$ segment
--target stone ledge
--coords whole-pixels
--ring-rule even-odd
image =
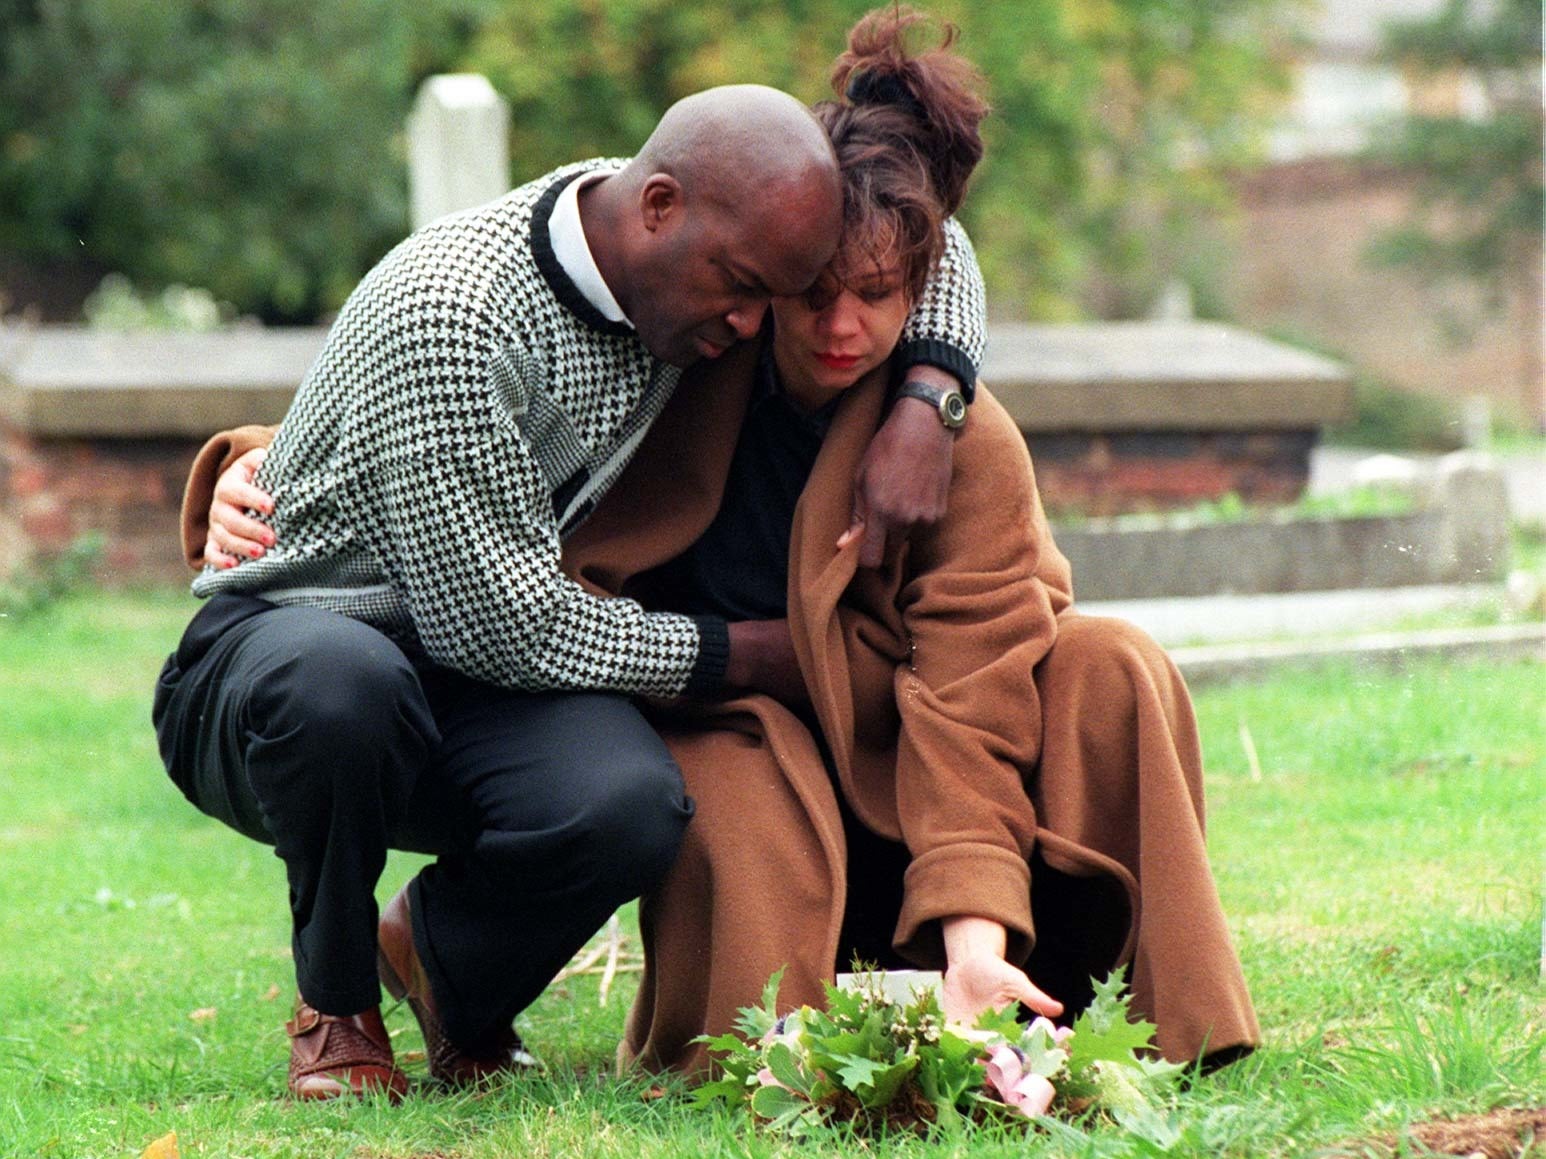
[[[202,438],[220,429],[251,422],[274,423],[282,419],[296,388],[323,345],[327,331],[323,328],[237,329],[204,333],[161,332],[111,333],[70,326],[33,328],[0,327],[0,417],[22,433],[45,438],[152,438],[178,436]]]
[[[1286,669],[1305,670],[1335,663],[1398,669],[1407,663],[1435,655],[1457,660],[1483,659],[1492,661],[1529,660],[1546,663],[1546,624],[1530,623],[1378,633],[1336,639],[1197,646],[1170,649],[1170,655],[1191,687],[1269,676]]]
[[[1120,322],[1059,325],[992,325],[981,375],[1024,432],[1146,430],[1236,431],[1265,430],[1310,430],[1348,418],[1352,405],[1351,377],[1343,365],[1228,325],[1209,322]]]
[[[1410,630],[1422,625],[1475,624],[1513,615],[1528,604],[1528,592],[1512,595],[1505,581],[1384,588],[1364,588],[1290,593],[1216,594],[1203,597],[1159,597],[1113,601],[1078,601],[1078,609],[1086,614],[1119,618],[1140,626],[1165,648],[1242,644],[1247,642],[1303,640],[1307,635],[1328,638]]]
[[[1352,391],[1344,367],[1225,324],[1201,322],[1134,322],[1055,325],[992,325],[982,375],[1025,432],[1082,431],[1238,431],[1313,430],[1347,415]],[[326,337],[324,328],[235,329],[205,333],[109,333],[71,326],[24,327],[0,325],[0,416],[22,432],[41,437],[123,437],[198,436],[246,422],[277,422]]]
[[[1501,473],[1487,456],[1459,452],[1441,460],[1434,478],[1412,495],[1417,509],[1402,515],[1294,518],[1288,512],[1236,522],[1159,521],[1139,527],[1120,521],[1094,521],[1082,526],[1053,525],[1055,539],[1072,566],[1076,591],[1083,600],[1104,600],[1380,588],[1473,583],[1503,578],[1511,553],[1508,500]]]

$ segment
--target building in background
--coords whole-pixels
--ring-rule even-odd
[[[1479,288],[1376,265],[1368,254],[1377,235],[1408,220],[1416,187],[1414,174],[1367,159],[1369,147],[1407,112],[1481,119],[1490,113],[1488,93],[1478,77],[1459,72],[1435,76],[1406,72],[1381,57],[1386,22],[1430,19],[1443,8],[1443,0],[1322,0],[1309,11],[1307,34],[1295,71],[1295,92],[1281,126],[1271,135],[1267,164],[1239,178],[1240,213],[1234,235],[1235,258],[1223,289],[1225,305],[1238,322],[1346,357],[1379,382],[1452,400],[1485,399],[1500,418],[1546,427],[1546,392],[1542,380],[1542,291],[1538,236],[1534,247],[1533,278],[1516,279],[1497,308],[1489,308]],[[1534,92],[1539,99],[1539,59],[1535,60]]]

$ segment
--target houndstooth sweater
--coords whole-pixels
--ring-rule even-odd
[[[320,606],[372,624],[416,654],[480,679],[515,689],[585,689],[668,696],[713,687],[722,677],[729,639],[722,619],[647,612],[631,600],[596,598],[560,571],[561,544],[616,478],[677,384],[680,371],[650,356],[628,324],[609,321],[580,293],[553,255],[547,224],[560,190],[583,172],[618,161],[592,161],[564,167],[481,208],[437,221],[413,234],[384,258],[350,295],[292,405],[256,481],[274,495],[276,548],[229,571],[209,568],[193,582],[196,595],[243,592],[280,604]],[[903,334],[910,361],[940,364],[970,384],[982,351],[983,301],[980,277],[965,234],[952,224],[946,256]]]

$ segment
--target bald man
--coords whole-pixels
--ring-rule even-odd
[[[406,1090],[379,1014],[379,983],[409,1001],[425,1035],[431,1076],[448,1083],[473,1082],[529,1061],[510,1023],[619,905],[655,885],[671,863],[692,810],[674,762],[627,697],[713,691],[728,678],[757,687],[770,655],[763,626],[646,612],[632,601],[596,599],[560,572],[560,545],[616,478],[684,367],[757,333],[771,296],[803,292],[838,244],[842,202],[835,157],[820,124],[792,97],[757,85],[703,92],[672,107],[634,160],[566,166],[480,209],[432,223],[390,252],[349,297],[256,479],[274,496],[271,551],[236,568],[207,568],[193,588],[207,598],[161,673],[153,713],[170,777],[198,808],[273,848],[287,869],[298,992],[287,1085],[301,1099]],[[379,917],[372,893],[390,847],[438,853]],[[917,341],[958,349],[956,334],[919,332]],[[962,322],[969,345],[980,321]]]

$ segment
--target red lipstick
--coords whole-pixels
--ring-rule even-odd
[[[840,371],[849,370],[856,366],[860,359],[858,355],[842,355],[825,352],[818,352],[815,357],[821,364],[831,369]]]

